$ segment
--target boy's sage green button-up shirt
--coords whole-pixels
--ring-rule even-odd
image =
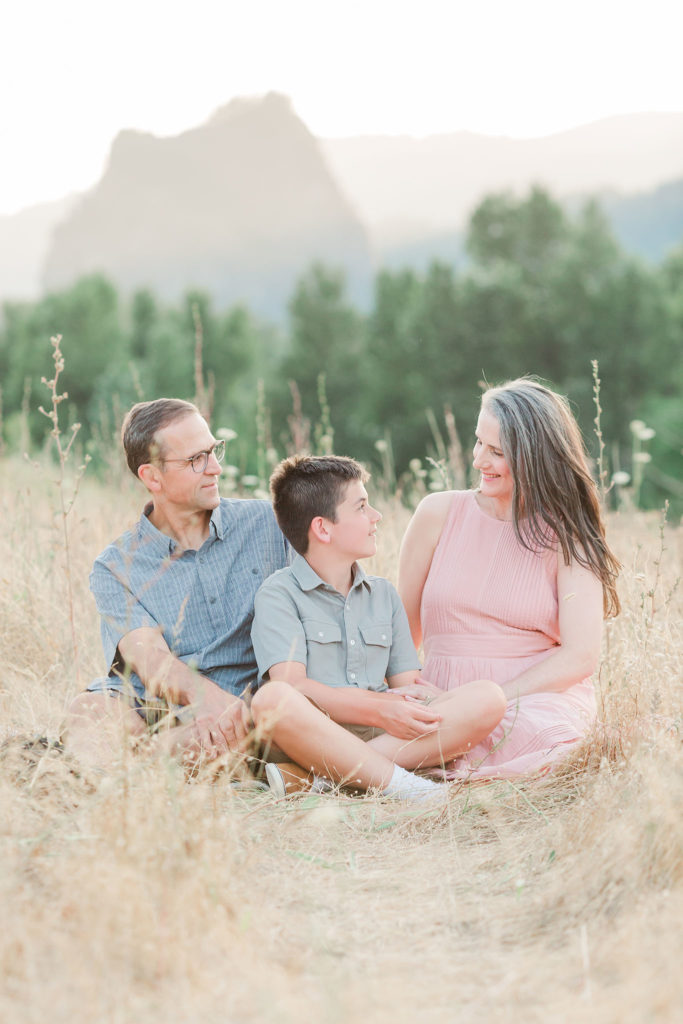
[[[355,563],[353,585],[346,598],[333,587],[323,581],[302,556],[297,555],[291,565],[274,573],[257,591],[251,636],[261,681],[267,679],[272,665],[290,661],[305,664],[308,678],[333,686],[351,686],[378,691],[387,689],[386,678],[408,670],[419,670],[420,665],[410,633],[407,617],[399,596],[392,584],[384,578],[366,575],[361,566]]]

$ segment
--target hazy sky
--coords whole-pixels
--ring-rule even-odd
[[[491,134],[530,136],[547,134],[613,114],[647,111],[683,111],[683,80],[676,0],[650,0],[633,5],[620,0],[280,0],[15,0],[0,18],[0,214],[91,186],[101,173],[113,136],[126,127],[172,135],[201,122],[232,97],[276,90],[291,96],[296,111],[316,135],[327,136],[379,133],[420,135],[464,129]]]

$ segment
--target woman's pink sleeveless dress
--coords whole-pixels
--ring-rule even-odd
[[[452,504],[432,561],[423,592],[421,610],[425,660],[422,677],[447,691],[477,679],[490,679],[502,685],[552,653],[559,641],[556,549],[536,553],[526,550],[516,539],[512,523],[491,518],[480,509],[473,491],[454,492]],[[540,693],[511,700],[503,720],[487,739],[456,760],[448,771],[448,778],[510,778],[546,769],[567,752],[568,746],[582,739],[596,714],[594,691],[589,678],[560,693]]]

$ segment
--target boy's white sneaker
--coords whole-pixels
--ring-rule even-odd
[[[287,791],[284,777],[277,764],[268,762],[265,767],[265,772],[270,791],[276,798],[280,799],[287,796]]]

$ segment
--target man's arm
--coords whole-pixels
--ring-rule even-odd
[[[170,703],[193,706],[196,712],[194,722],[198,740],[204,747],[215,747],[218,752],[238,747],[251,728],[251,720],[244,701],[220,688],[216,683],[192,670],[171,652],[159,629],[148,627],[141,627],[131,631],[119,640],[118,650],[125,665],[138,675],[149,694],[163,697]]]
[[[136,673],[148,694],[163,697],[176,704],[193,705],[196,720],[183,728],[191,737],[191,744],[221,753],[240,744],[251,724],[244,702],[224,691],[212,681],[199,675],[172,654],[152,611],[144,601],[145,586],[139,595],[134,588],[135,547],[131,556],[125,543],[120,549],[118,544],[110,546],[95,562],[90,578],[90,585],[100,616],[103,651],[108,665]]]

